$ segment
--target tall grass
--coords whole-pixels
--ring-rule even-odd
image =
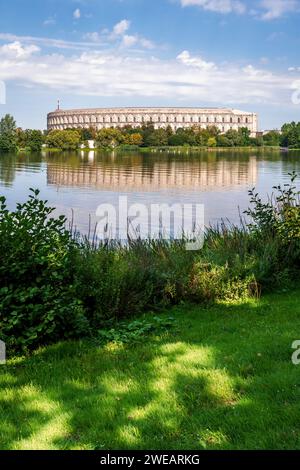
[[[156,310],[185,301],[202,302],[212,302],[220,300],[236,300],[252,296],[260,296],[262,291],[287,287],[299,275],[300,259],[300,210],[299,195],[294,185],[296,175],[292,174],[290,184],[283,187],[276,187],[273,197],[264,202],[254,190],[250,191],[249,223],[241,217],[241,225],[235,226],[226,221],[206,230],[204,246],[200,251],[186,251],[186,240],[173,241],[157,240],[131,240],[125,245],[111,241],[98,243],[93,229],[86,238],[78,238],[75,228],[71,225],[69,230],[64,229],[64,218],[48,220],[52,209],[39,199],[37,190],[24,205],[19,205],[14,213],[7,211],[3,197],[0,209],[0,245],[2,256],[0,268],[0,335],[12,348],[24,350],[66,338],[95,334],[109,321],[130,317],[149,310]]]

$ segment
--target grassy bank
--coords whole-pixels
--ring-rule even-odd
[[[92,151],[101,152],[99,151],[110,152],[114,151],[121,152],[139,152],[143,153],[156,152],[179,153],[189,153],[212,152],[231,152],[235,153],[248,152],[254,152],[259,153],[267,151],[275,151],[280,152],[282,149],[279,147],[264,146],[260,147],[214,147],[192,146],[168,146],[146,147],[142,147],[126,145],[122,145],[115,147],[104,147],[91,149],[86,147],[84,148],[78,149],[78,151],[88,152]],[[50,148],[46,147],[42,150],[50,153],[61,152],[64,150],[57,148]]]
[[[0,449],[250,449],[300,449],[299,419],[300,379],[299,368],[291,363],[291,343],[300,337],[300,289],[292,292],[268,295],[259,300],[246,300],[242,302],[222,302],[209,308],[188,305],[176,307],[162,315],[175,317],[174,327],[169,331],[147,337],[141,342],[129,344],[109,343],[103,346],[80,341],[63,343],[36,351],[32,357],[13,359],[5,366],[0,366]]]

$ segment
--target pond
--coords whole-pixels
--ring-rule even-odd
[[[239,207],[241,212],[249,206],[248,190],[255,187],[262,196],[270,194],[274,185],[289,182],[288,174],[295,170],[300,176],[300,152],[285,152],[260,150],[254,151],[206,151],[195,153],[174,151],[168,152],[99,152],[53,153],[6,155],[0,155],[0,194],[6,196],[9,209],[13,209],[17,203],[25,200],[31,187],[40,189],[42,198],[47,199],[52,206],[56,207],[56,214],[65,214],[69,220],[73,217],[76,228],[82,233],[88,233],[91,218],[92,226],[97,219],[96,210],[99,204],[107,203],[117,205],[120,196],[128,196],[128,204],[137,203],[148,205],[158,203],[204,204],[206,224],[214,224],[224,218],[236,223],[239,221]]]

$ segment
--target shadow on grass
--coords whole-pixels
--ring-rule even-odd
[[[147,339],[144,343],[127,347],[112,344],[99,348],[83,342],[59,344],[37,352],[31,357],[8,365],[0,369],[0,448],[48,449],[264,449],[300,448],[300,404],[300,370],[291,363],[291,344],[300,334],[300,308],[297,295],[290,300],[244,304],[230,307],[222,305],[207,309],[196,307],[185,307],[174,309],[178,323],[178,332],[160,337]]]

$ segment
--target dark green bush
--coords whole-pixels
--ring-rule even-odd
[[[86,333],[87,325],[80,302],[74,296],[73,279],[70,253],[75,248],[69,232],[65,230],[65,220],[63,216],[56,219],[49,217],[54,210],[46,206],[46,203],[38,199],[39,192],[34,190],[25,204],[18,204],[15,212],[9,212],[6,207],[5,197],[0,198],[0,251],[1,255],[0,272],[0,335],[12,349],[25,349]]]

